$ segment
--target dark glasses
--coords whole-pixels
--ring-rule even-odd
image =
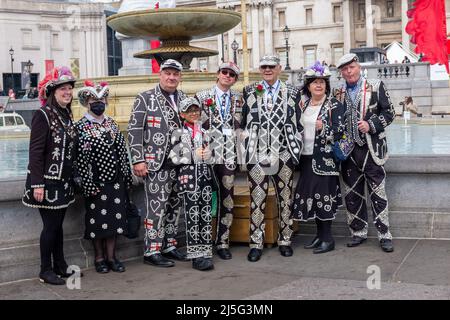
[[[235,78],[237,76],[234,72],[224,69],[222,69],[221,72],[221,74],[226,75],[224,76],[228,75],[233,78]]]
[[[262,69],[273,69],[277,66],[273,65],[264,65],[259,67]]]

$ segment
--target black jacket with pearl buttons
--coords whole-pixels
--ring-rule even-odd
[[[332,145],[344,136],[346,127],[345,106],[338,101],[337,99],[329,97],[324,102],[321,107],[318,118],[322,120],[323,126],[322,130],[316,132],[312,158],[312,168],[314,173],[318,175],[339,175],[339,163],[335,161],[333,154]],[[310,99],[301,104],[302,111],[309,107]],[[298,125],[301,126],[301,121],[300,117],[297,117]]]

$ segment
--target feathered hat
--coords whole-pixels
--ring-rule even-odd
[[[304,79],[321,78],[326,79],[330,78],[331,74],[327,66],[322,65],[319,61],[316,61],[314,65],[307,69],[304,75]]]
[[[38,87],[39,94],[39,98],[41,102],[41,105],[45,105],[48,97],[52,91],[56,89],[60,85],[68,83],[74,87],[76,80],[73,76],[72,72],[71,72],[70,68],[63,66],[59,67],[55,67],[50,73],[46,75],[44,79],[39,82]]]
[[[96,84],[93,81],[89,80],[85,80],[84,84],[85,86],[79,89],[78,93],[78,97],[79,101],[82,106],[87,107],[89,99],[91,97],[97,100],[101,100],[103,98],[107,98],[109,94],[109,87],[107,82],[103,81]]]

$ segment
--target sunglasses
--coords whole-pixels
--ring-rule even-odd
[[[277,66],[271,65],[264,65],[259,67],[264,70],[265,69],[273,69]]]
[[[237,76],[236,73],[233,72],[228,70],[222,69],[221,72],[221,74],[226,76],[228,75],[233,78],[235,78]]]

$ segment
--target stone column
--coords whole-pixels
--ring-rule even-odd
[[[263,8],[264,19],[264,54],[266,55],[270,54],[274,54],[273,49],[273,21],[272,8],[273,4],[272,0],[268,1],[263,2],[264,10]]]
[[[123,67],[119,71],[119,76],[128,75],[147,75],[152,73],[152,67],[149,59],[144,59],[134,58],[133,54],[146,50],[150,50],[150,41],[141,39],[133,38],[120,39],[122,46],[122,51]]]
[[[374,29],[373,20],[372,1],[370,0],[365,0],[366,16],[366,46],[369,47],[373,47],[374,45]]]
[[[233,61],[234,57],[234,53],[231,46],[234,40],[236,39],[237,42],[240,43],[235,37],[235,30],[234,28],[228,31],[228,61]],[[237,63],[238,65],[240,64],[238,63]],[[237,62],[239,62],[238,60]],[[240,45],[241,47],[241,44]]]
[[[402,44],[404,48],[409,50],[410,48],[410,39],[409,34],[406,33],[405,29],[408,22],[407,12],[408,8],[408,0],[402,0],[401,5],[401,9],[402,29]]]
[[[259,48],[259,14],[258,9],[259,11],[259,5],[258,1],[256,1],[251,3],[251,8],[252,30],[251,28],[252,36],[252,66],[253,68],[257,68],[259,64],[260,55]]]
[[[343,20],[344,50],[344,54],[349,53],[352,46],[351,39],[352,39],[351,34],[351,28],[350,11],[350,7],[349,0],[344,0],[343,2],[343,6],[342,10],[343,14]]]
[[[220,35],[217,35],[217,48],[219,52],[218,59],[218,63],[221,64],[222,62],[223,61],[221,60],[226,61],[225,56],[225,51],[224,44],[222,40],[222,34],[218,34]]]

